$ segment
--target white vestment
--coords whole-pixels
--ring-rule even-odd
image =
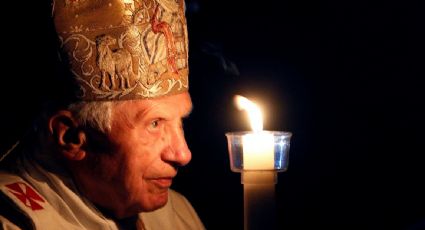
[[[13,209],[14,213],[18,213],[25,217],[34,229],[91,229],[89,230],[98,229],[118,230],[120,228],[115,221],[106,217],[89,201],[79,194],[72,180],[68,177],[50,172],[43,169],[38,163],[23,160],[25,161],[19,166],[20,172],[16,174],[0,171],[0,200],[2,200],[2,205],[7,204],[7,209]],[[193,208],[186,198],[177,192],[170,190],[167,204],[163,207],[152,212],[140,213],[138,217],[138,223],[142,223],[145,230],[192,230],[205,229],[201,221]],[[4,229],[19,229],[19,223],[14,222],[15,218],[0,213],[0,226]],[[139,230],[141,225],[137,224]]]

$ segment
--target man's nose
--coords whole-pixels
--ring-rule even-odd
[[[191,159],[191,152],[188,146],[184,136],[184,132],[182,128],[181,127],[177,127],[175,128],[170,128],[168,134],[167,133],[168,139],[168,145],[169,145],[167,149],[163,154],[163,160],[168,162],[172,162],[177,165],[179,166],[183,166],[189,163]]]

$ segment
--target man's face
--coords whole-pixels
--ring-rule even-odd
[[[109,143],[106,153],[96,153],[95,157],[88,155],[86,169],[90,175],[85,175],[79,182],[80,186],[88,198],[98,205],[111,211],[118,217],[123,217],[133,215],[141,211],[152,211],[165,205],[168,197],[168,190],[171,185],[173,177],[177,174],[177,166],[185,166],[191,160],[191,153],[185,141],[182,123],[182,119],[190,113],[192,105],[188,92],[156,99],[127,101],[120,103],[114,107],[112,114],[111,132],[105,136]]]

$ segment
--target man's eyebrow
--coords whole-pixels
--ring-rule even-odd
[[[144,108],[138,111],[134,117],[136,121],[138,121],[144,118],[149,111],[150,110],[151,110],[153,106],[148,106],[150,107]]]

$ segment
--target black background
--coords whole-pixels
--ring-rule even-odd
[[[424,1],[309,1],[305,0],[261,1],[187,0],[187,6],[190,46],[190,89],[194,105],[193,113],[185,122],[186,137],[193,154],[192,162],[181,171],[173,186],[190,200],[208,229],[243,229],[243,192],[239,174],[230,171],[225,132],[250,129],[243,113],[236,110],[232,102],[234,94],[240,94],[259,102],[265,110],[265,128],[269,130],[282,130],[293,132],[288,171],[281,173],[276,187],[279,229],[404,229],[408,230],[425,229],[425,191],[423,184],[425,173],[424,128],[425,70]],[[46,6],[35,1],[21,4],[9,3],[3,7],[13,13],[14,17],[4,16],[2,34],[4,49],[2,68],[1,98],[4,104],[1,114],[2,128],[1,148],[3,152],[21,136],[39,107],[37,103],[50,88],[42,79],[53,73],[55,53],[51,47],[52,41],[48,33],[48,11]]]

